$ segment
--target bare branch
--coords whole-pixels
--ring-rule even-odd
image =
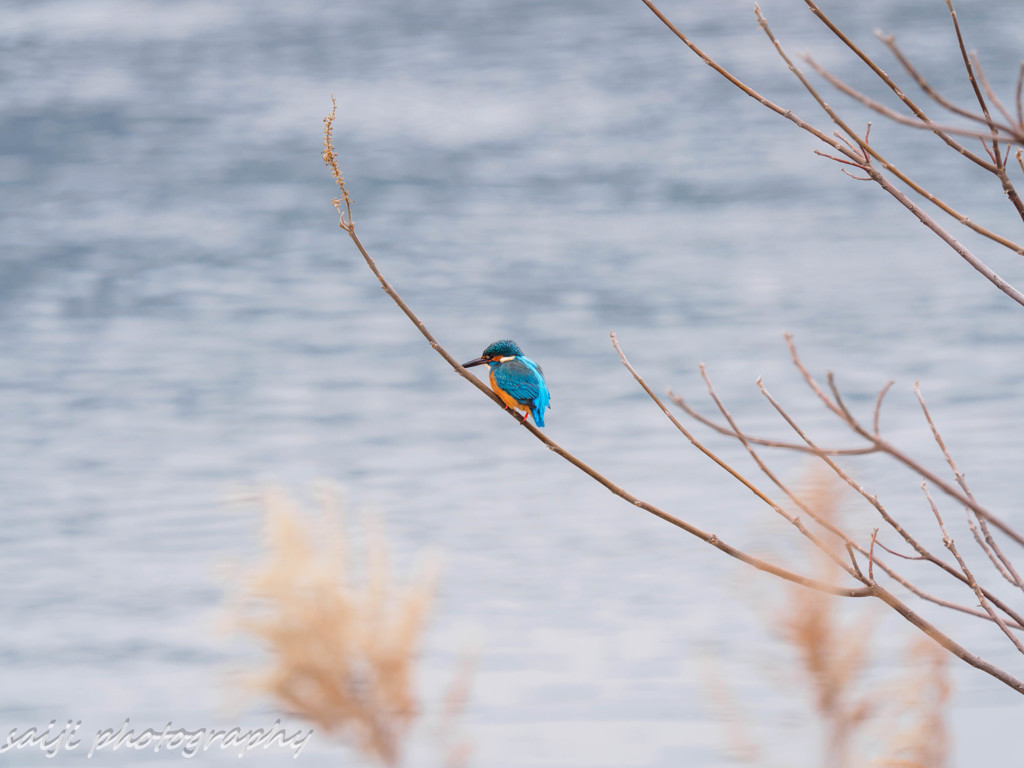
[[[879,185],[895,198],[926,226],[930,229],[975,269],[1000,290],[1020,305],[1024,307],[1024,294],[1007,282],[983,262],[948,232],[938,224],[902,192],[895,187],[885,178],[875,172],[871,175]]]
[[[946,4],[951,16],[958,44],[969,81],[974,91],[985,119],[986,124],[991,128],[994,137],[996,133],[986,102],[976,79],[961,31],[956,11],[951,0],[946,0]]]
[[[857,561],[856,555],[852,544],[846,541],[844,545],[850,559],[851,564],[857,576],[862,582],[869,583],[873,583],[874,579],[873,574],[873,562],[869,554],[869,576],[865,577],[861,570]]]
[[[1023,256],[1024,247],[976,223],[924,188],[887,160],[876,150],[868,146],[866,137],[861,147],[890,173],[952,218],[975,232],[1004,246]],[[824,69],[811,56],[804,56],[805,60],[821,76],[842,92],[897,123],[920,129],[931,130],[933,126],[899,114],[850,87]],[[944,105],[948,103],[931,88],[896,48],[891,36],[881,38],[925,90]],[[988,138],[990,133],[947,126],[934,126],[947,134],[956,134],[975,137],[981,140]],[[1009,135],[1003,139],[1009,143],[1024,143],[1024,126],[1020,130],[1007,126],[998,126]],[[995,161],[987,163],[967,151],[961,145],[960,150],[987,170],[998,175]],[[986,123],[985,118],[949,104],[954,110],[979,122]]]
[[[986,122],[990,129],[992,137],[992,153],[994,157],[997,175],[1005,193],[1023,220],[1024,218],[1024,204],[1006,174],[998,144],[999,132],[991,116],[985,99],[974,72],[971,58],[968,54],[963,39],[956,12],[953,6],[952,0],[945,0],[951,15],[964,64],[968,77],[980,106]]]
[[[841,540],[852,555],[852,540],[836,526],[799,498],[771,471],[751,444],[744,440],[742,433],[732,416],[715,391],[705,366],[701,363],[700,370],[710,395],[729,425],[749,454],[764,474],[803,512],[819,525]],[[809,532],[798,517],[793,516],[780,509],[776,509],[785,519],[792,524],[821,551],[847,573],[864,581],[863,575],[859,571],[854,559],[852,571],[833,549]]]
[[[991,616],[986,612],[936,597],[924,591],[898,574],[888,573],[892,578],[917,597],[945,608],[969,615],[990,622],[995,623]],[[1006,622],[1008,627],[1020,631],[1024,630],[1024,625],[1012,619]],[[906,559],[916,559],[918,558],[906,557]],[[882,562],[878,561],[879,566]]]
[[[906,560],[912,560],[923,561],[928,559],[919,555],[915,556],[907,555],[895,551],[880,542],[876,541],[878,528],[875,528],[872,538],[872,548],[875,544],[890,554]]]
[[[985,518],[979,516],[970,507],[966,507],[969,526],[979,545],[1002,576],[1009,582],[1019,588],[1024,589],[1024,584],[1012,563],[1004,554],[992,537]],[[974,496],[967,485],[965,477],[956,464],[931,416],[920,389],[919,383],[915,382],[914,391],[933,436],[962,491],[971,501],[975,501]],[[978,519],[982,533],[979,533],[971,517]]]
[[[1018,76],[1015,94],[1015,99],[1017,120],[1017,124],[1024,130],[1024,106],[1022,106],[1022,95],[1024,95],[1024,63],[1022,63],[1018,72]]]
[[[895,531],[925,560],[940,568],[951,576],[967,584],[966,576],[952,565],[937,557],[921,544],[897,519],[893,517],[875,495],[869,493],[836,463],[829,456],[820,456],[821,460],[843,481],[876,509],[885,522]],[[759,379],[757,383],[762,393],[780,415],[808,445],[814,446],[813,442],[779,403],[767,390]],[[988,590],[984,590],[985,597],[1018,624],[1024,625],[1024,618]],[[860,432],[864,432],[855,421],[850,424]]]
[[[876,584],[874,588],[878,597],[898,613],[945,649],[968,664],[986,672],[1006,685],[1019,693],[1024,693],[1024,682],[982,658],[970,652],[912,610],[889,591]]]
[[[662,22],[669,29],[708,65],[745,93],[773,111],[794,123],[855,162],[867,162],[869,154],[879,160],[883,167],[960,222],[976,231],[1024,255],[1024,248],[973,224],[969,218],[960,214],[912,181],[868,147],[865,141],[857,136],[828,105],[792,63],[770,31],[759,8],[754,6],[762,27],[790,68],[829,116],[860,145],[865,154],[861,157],[841,142],[825,134],[793,113],[773,103],[734,76],[699,48],[664,16],[652,0],[642,0]],[[1024,307],[1024,295],[1010,285],[948,233],[872,167],[866,169],[869,176],[936,234],[963,258],[1001,290]]]
[[[332,109],[328,116],[323,119],[324,125],[324,136],[322,158],[331,171],[336,184],[341,192],[342,198],[333,198],[332,203],[339,214],[339,227],[349,232],[352,225],[351,205],[352,201],[338,164],[337,155],[333,143],[333,128],[337,110],[335,97],[331,95]],[[340,208],[343,202],[345,206],[345,212]]]
[[[976,122],[988,125],[985,117],[958,106],[938,93],[910,62],[897,45],[893,36],[878,34],[879,39],[889,50],[921,89],[941,106],[953,113]],[[1009,125],[997,125],[998,130],[1012,137],[1024,138],[1024,131],[1020,131],[1020,126],[1014,125],[1012,118],[1008,118]]]
[[[814,449],[806,445],[754,436],[744,432],[737,432],[716,422],[693,409],[681,396],[668,389],[667,394],[668,398],[692,418],[722,435],[746,441],[750,443],[767,447],[784,449],[788,451],[800,452],[815,455],[843,456],[864,455],[876,452],[878,449],[873,446],[861,448],[835,449]]]
[[[670,397],[687,413],[697,420],[721,434],[738,439],[751,451],[750,443],[791,450],[808,452],[814,455],[851,455],[859,451],[842,452],[830,451],[815,447],[752,437],[741,430],[732,422],[733,427],[725,427],[716,423],[692,409],[681,397],[670,393]],[[938,598],[925,592],[908,581],[882,561],[874,557],[873,550],[866,551],[837,528],[826,526],[828,530],[841,538],[848,550],[852,548],[869,558],[871,565],[877,564],[889,576],[919,597],[935,604],[990,621],[991,617],[986,613]],[[986,594],[1011,620],[1007,625],[1017,629],[1024,629],[1024,618],[996,597]],[[803,511],[821,524],[812,511],[768,470],[762,467],[770,479]],[[873,543],[893,555],[905,560],[931,561],[930,557],[905,555],[891,549],[875,539]],[[708,385],[713,390],[703,367],[702,372]],[[964,577],[954,570],[952,574],[963,581]],[[720,410],[725,408],[716,397]],[[755,455],[755,461],[761,461]]]
[[[834,24],[813,0],[805,0],[805,3],[816,17],[824,23],[828,29],[867,65],[871,70],[897,97],[918,119],[932,130],[936,135],[957,152],[976,159],[966,149],[952,139],[949,134],[938,128],[918,105],[906,95],[884,70],[880,67]]]
[[[836,403],[841,410],[847,422],[851,424],[857,423],[848,407],[844,403],[840,392],[836,384],[833,371],[827,371],[827,381]]]
[[[961,136],[971,138],[990,139],[992,134],[989,130],[984,130],[939,124],[927,118],[905,116],[850,86],[828,71],[810,56],[802,57],[814,71],[836,89],[875,112],[896,123],[920,130],[928,130],[941,138],[956,151],[992,173],[996,169],[959,143],[952,140],[951,136]],[[1006,133],[1000,137],[1007,143],[1024,143],[1024,136],[1018,136],[1015,130],[1007,126],[1000,126]]]
[[[869,578],[871,582],[874,582],[873,570],[874,562],[874,549],[879,528],[875,528],[872,533],[870,549],[869,550]]]
[[[1024,654],[1024,645],[1009,629],[998,613],[994,610],[979,586],[975,578],[956,548],[954,540],[949,536],[937,507],[928,490],[926,483],[922,483],[921,487],[924,492],[930,506],[941,530],[943,543],[956,559],[983,609],[989,614],[1020,653]]]
[[[991,87],[985,75],[979,59],[977,53],[973,52],[970,55],[970,61],[973,68],[976,72],[981,85],[988,99],[994,104],[1009,125],[1013,125],[1013,118]],[[995,131],[1002,132],[1006,130],[1005,126],[1000,125],[996,123],[989,117],[987,122]]]
[[[841,479],[852,489],[876,509],[886,523],[904,539],[922,558],[931,562],[957,578],[963,578],[951,565],[935,556],[925,547],[891,515],[875,494],[871,494],[828,456],[820,456],[821,460]],[[758,378],[757,385],[762,394],[793,430],[810,446],[814,446],[813,441],[776,399],[768,391],[762,381]]]
[[[853,160],[857,159],[856,155],[839,142],[800,118],[793,112],[772,102],[735,76],[697,46],[670,21],[651,0],[641,0],[667,28],[706,64],[740,90],[772,111],[849,157]]]
[[[791,335],[786,333],[785,338],[794,364],[812,390],[827,407],[862,437],[870,441],[880,450],[888,454],[936,487],[971,509],[1020,545],[1024,547],[1024,537],[1018,532],[966,494],[958,490],[913,459],[879,436],[868,431],[828,398],[800,359]]]

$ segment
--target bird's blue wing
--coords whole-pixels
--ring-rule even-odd
[[[535,365],[531,367],[518,358],[496,366],[493,372],[494,379],[498,386],[519,402],[523,404],[533,403],[538,397],[544,387],[543,379]]]
[[[520,403],[528,406],[536,424],[544,427],[544,410],[549,407],[550,397],[540,366],[524,356],[496,366],[493,372],[495,383]]]

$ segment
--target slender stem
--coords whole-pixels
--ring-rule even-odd
[[[845,456],[865,455],[877,452],[877,448],[873,446],[859,448],[837,449],[816,449],[796,443],[760,437],[737,431],[719,424],[697,411],[691,406],[679,395],[670,390],[667,393],[669,399],[692,418],[722,435],[743,440],[749,443],[763,446],[816,455]]]
[[[907,73],[924,92],[941,106],[953,113],[976,122],[987,124],[985,117],[958,106],[937,92],[912,64],[896,43],[894,36],[878,34],[879,39],[890,51]],[[999,131],[1024,141],[1024,134],[1009,115],[1006,115],[1008,125],[997,124]]]
[[[941,530],[943,543],[956,559],[983,609],[988,613],[1019,652],[1024,654],[1024,644],[1013,634],[999,615],[992,607],[977,582],[973,574],[960,554],[953,539],[948,534],[936,504],[928,491],[926,483],[922,483],[921,487],[924,492],[929,504]]]
[[[968,506],[968,524],[979,546],[1004,578],[1013,585],[1024,590],[1024,585],[1012,562],[1005,555],[992,537],[986,519],[978,515]],[[967,484],[965,476],[959,469],[947,447],[932,417],[918,385],[915,381],[914,390],[927,422],[932,432],[933,438],[940,449],[958,484],[969,500],[976,501]],[[973,523],[972,516],[979,521],[977,526]]]

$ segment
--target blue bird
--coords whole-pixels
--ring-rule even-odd
[[[480,357],[462,364],[467,368],[487,363],[490,369],[490,384],[492,389],[507,407],[527,412],[521,417],[525,423],[528,414],[533,416],[534,421],[538,427],[544,427],[544,410],[549,407],[550,395],[540,366],[525,356],[517,344],[510,340],[500,340],[489,345]]]

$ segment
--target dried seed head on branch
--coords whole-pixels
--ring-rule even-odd
[[[331,201],[339,215],[339,227],[348,231],[353,227],[351,210],[352,200],[347,189],[343,176],[338,164],[337,154],[333,142],[333,130],[337,107],[335,97],[331,96],[332,110],[323,120],[324,124],[324,134],[322,158],[330,170],[337,186],[341,193],[341,198],[335,198]],[[344,203],[345,211],[341,210]]]

